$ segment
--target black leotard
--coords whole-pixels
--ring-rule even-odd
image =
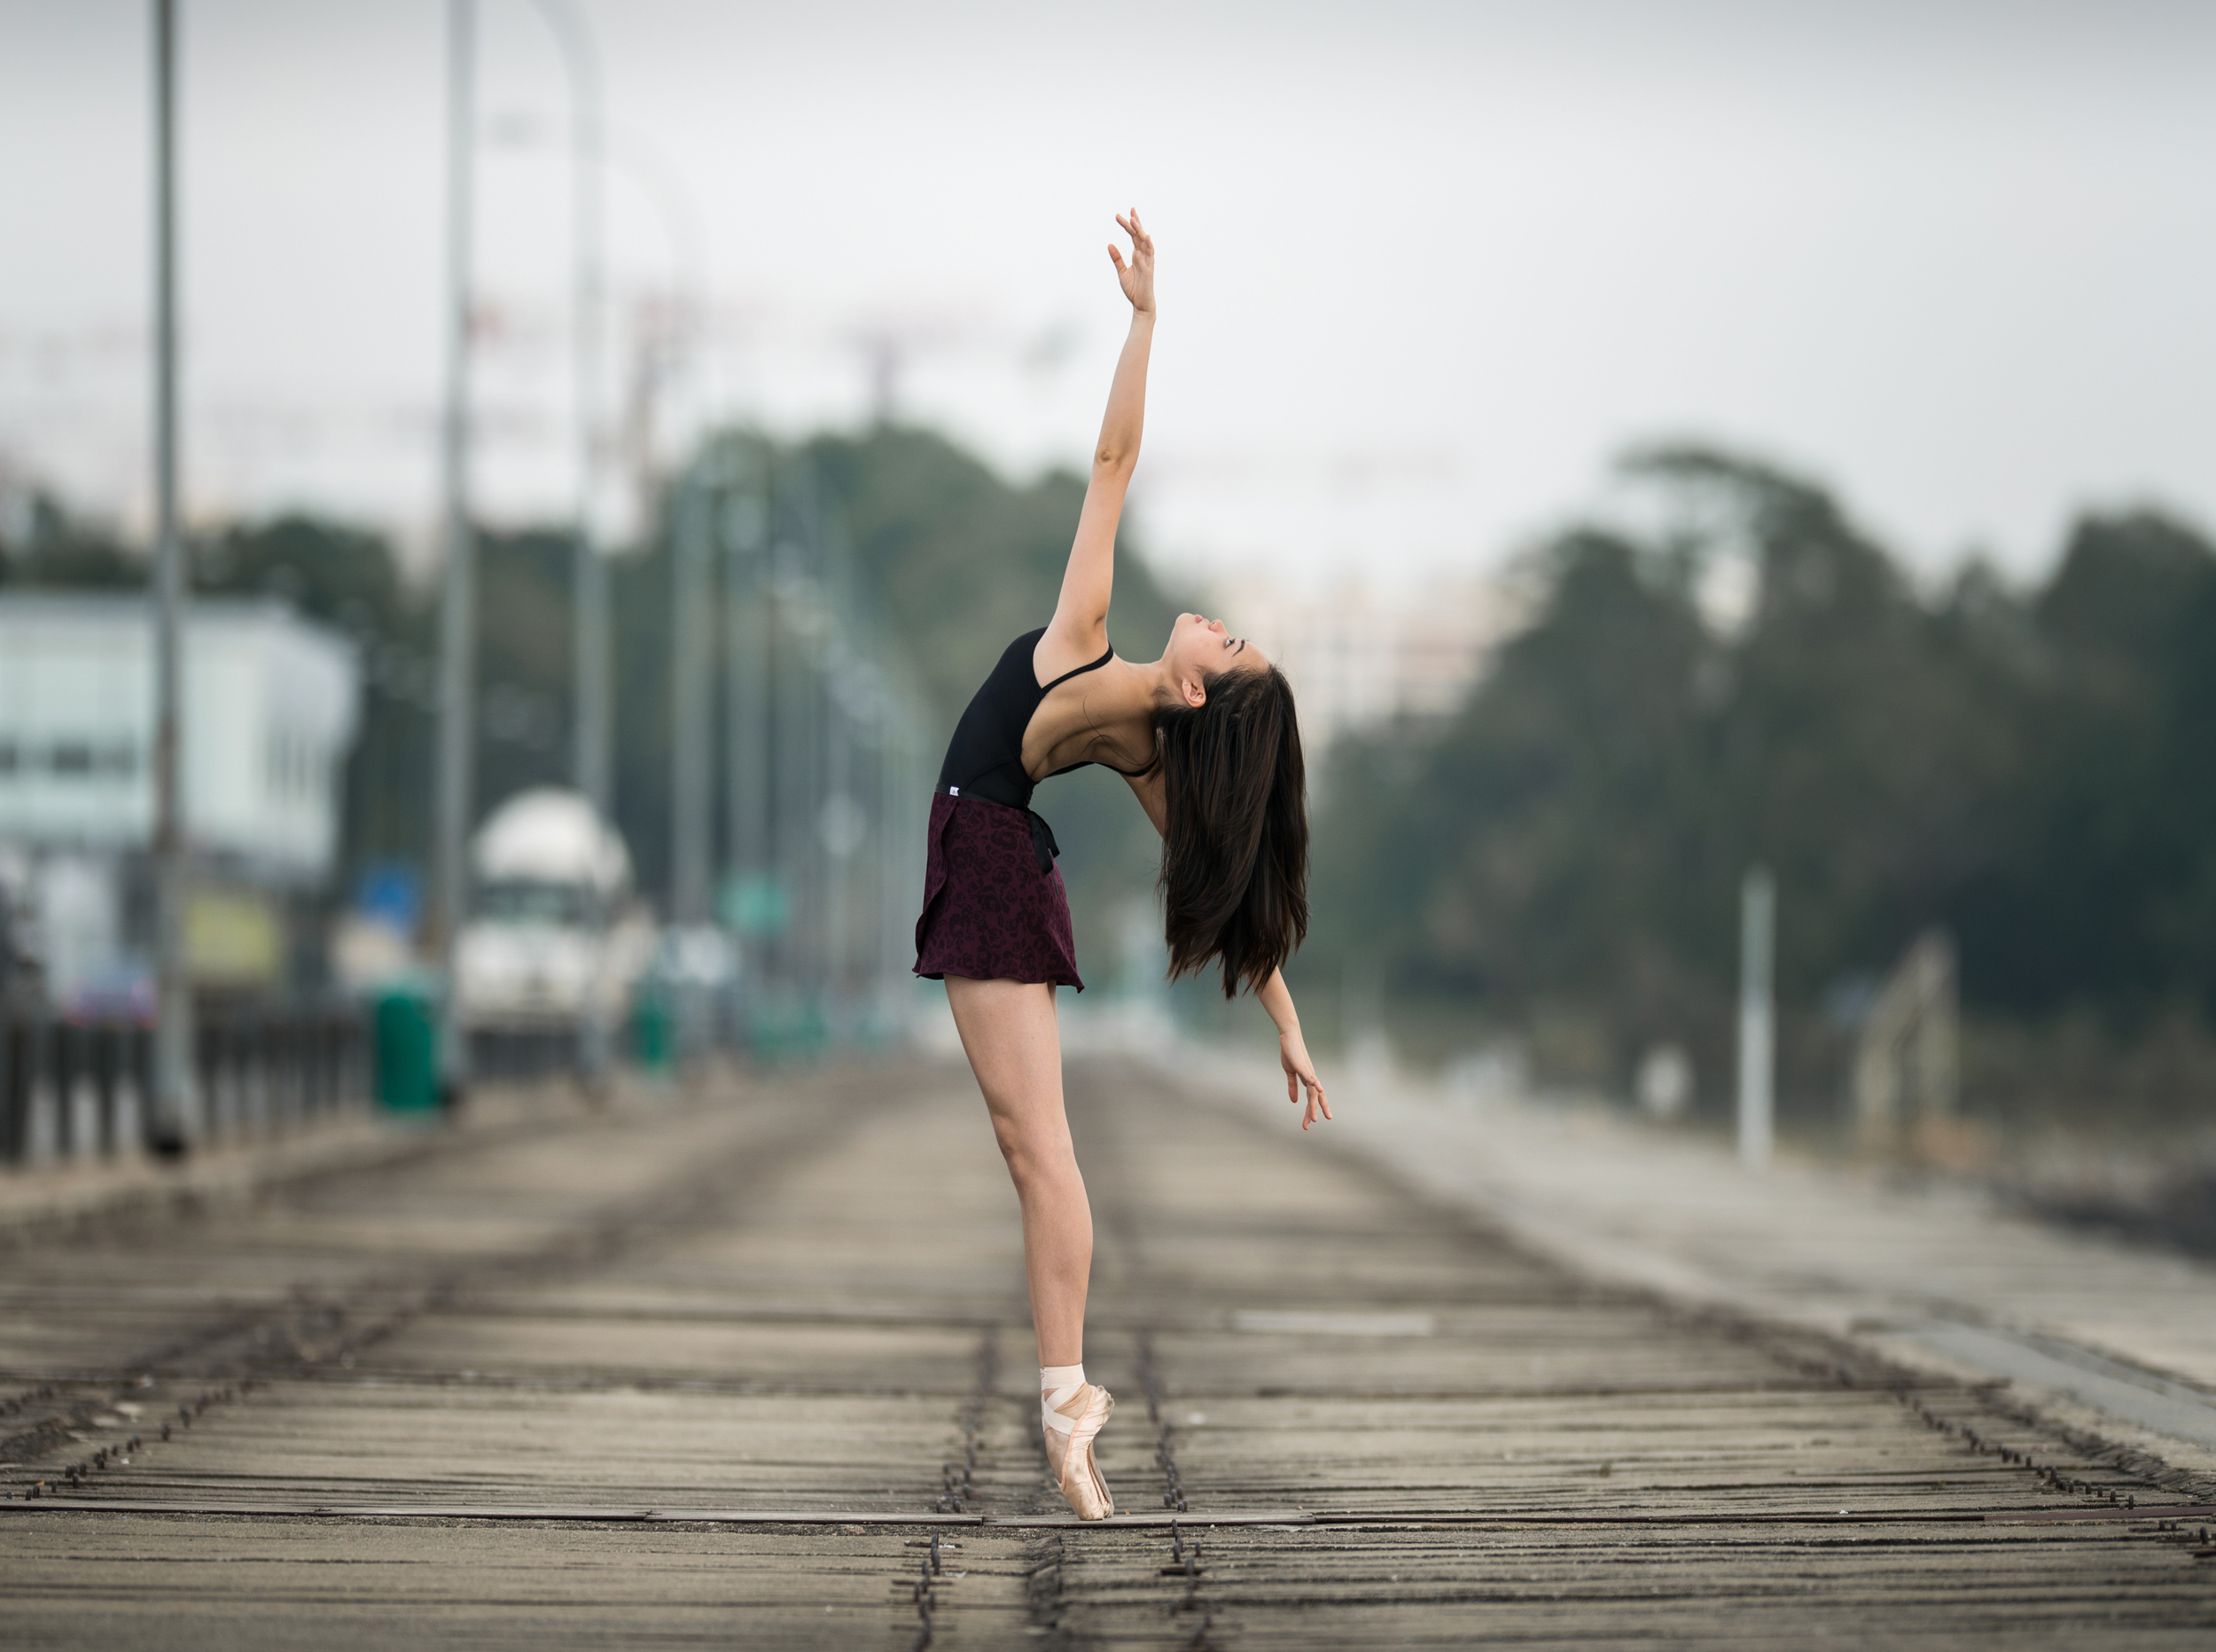
[[[1034,655],[1045,627],[1018,636],[1010,644],[959,720],[943,761],[937,789],[941,794],[981,799],[1027,811],[1035,784],[1023,764],[1022,745],[1032,720],[1046,696],[1055,688],[1074,677],[1103,667],[1113,656],[1112,650],[1042,686],[1036,680]],[[1058,852],[1046,822],[1033,812],[1033,835],[1044,869]],[[1091,765],[1088,760],[1052,771],[1049,777]],[[1146,770],[1117,772],[1135,775]]]

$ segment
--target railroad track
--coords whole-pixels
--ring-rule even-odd
[[[245,1640],[536,1645],[698,1638],[822,1647],[1284,1647],[1798,1638],[2002,1645],[2073,1631],[2108,1645],[2182,1645],[2216,1625],[2209,1513],[2145,1463],[2014,1407],[2004,1389],[1939,1383],[1807,1337],[1593,1288],[1284,1128],[1270,1132],[1127,1069],[1074,1063],[1069,1095],[1099,1235],[1088,1368],[1122,1400],[1100,1458],[1125,1515],[1107,1527],[1072,1523],[1043,1474],[1014,1206],[965,1071],[924,1064],[752,1087],[711,1104],[577,1124],[387,1173],[326,1180],[252,1210],[98,1232],[16,1257],[0,1287],[0,1480],[12,1629],[47,1645],[235,1645]]]

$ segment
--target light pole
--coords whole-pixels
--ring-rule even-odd
[[[769,730],[765,722],[769,603],[761,565],[768,524],[769,467],[766,454],[739,460],[745,479],[722,513],[725,544],[726,762],[728,848],[725,885],[735,903],[743,900],[752,881],[759,877],[765,865]]]
[[[707,605],[713,574],[714,527],[713,479],[703,458],[679,477],[669,529],[673,603],[671,795],[672,841],[671,917],[693,924],[707,918],[714,763]],[[613,148],[610,157],[660,218],[673,259],[673,287],[659,345],[667,361],[696,380],[697,307],[705,306],[707,285],[706,249],[697,205],[680,174],[661,155],[633,136]]]
[[[598,497],[605,394],[603,167],[605,144],[598,62],[590,31],[581,13],[565,0],[538,0],[538,8],[559,43],[570,87],[573,211],[573,370],[577,465],[575,517],[573,537],[574,663],[573,783],[605,821],[612,814],[610,656],[607,570],[594,537],[594,516]]]
[[[799,493],[801,554],[807,557],[800,606],[805,627],[795,652],[798,669],[793,704],[798,729],[793,744],[798,780],[792,793],[794,815],[792,840],[796,970],[805,993],[810,1017],[821,1012],[829,950],[826,929],[825,877],[828,862],[822,824],[831,717],[825,658],[831,620],[826,597],[820,480],[811,460],[804,463]]]
[[[155,178],[153,463],[157,506],[154,588],[155,719],[152,760],[155,814],[152,844],[156,881],[156,1027],[153,1081],[156,1141],[180,1149],[197,1134],[191,1006],[183,943],[186,872],[182,764],[180,627],[185,585],[178,516],[177,350],[176,316],[176,0],[153,0]]]
[[[473,159],[473,98],[474,0],[449,0],[447,326],[445,401],[442,423],[442,467],[444,579],[441,610],[440,713],[435,791],[436,844],[435,861],[446,1001],[441,1056],[441,1086],[454,1095],[467,1082],[467,1047],[458,1019],[456,943],[468,898],[465,842],[472,809],[475,601],[473,546],[468,514],[468,416]]]
[[[776,947],[780,987],[798,996],[808,982],[806,935],[817,918],[808,876],[809,843],[813,841],[811,759],[816,735],[810,718],[815,666],[808,631],[815,617],[809,569],[807,461],[800,458],[790,466],[791,520],[782,522],[772,556],[773,612],[769,667],[773,807],[769,849],[782,916]]]
[[[889,1031],[899,1026],[902,1004],[902,987],[913,954],[911,928],[921,892],[910,880],[921,869],[923,830],[916,816],[916,800],[925,795],[925,783],[918,769],[914,711],[918,693],[901,662],[888,663],[878,755],[879,1005],[884,1026]],[[880,647],[879,653],[890,659],[890,651]]]
[[[1767,869],[1757,865],[1744,876],[1742,889],[1741,985],[1737,1050],[1737,1149],[1742,1164],[1750,1170],[1765,1170],[1770,1162],[1773,1137],[1775,1046],[1774,1020],[1775,884]]]
[[[708,632],[712,616],[709,604],[715,499],[703,458],[696,461],[680,479],[672,539],[672,918],[680,924],[697,925],[707,921],[712,767]]]

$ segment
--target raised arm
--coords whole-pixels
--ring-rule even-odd
[[[1153,245],[1135,210],[1116,220],[1130,237],[1133,250],[1128,263],[1115,245],[1108,247],[1122,290],[1134,308],[1129,331],[1117,365],[1100,433],[1094,453],[1089,480],[1057,608],[1036,660],[1039,670],[1054,675],[1098,657],[1105,646],[1106,620],[1112,596],[1115,537],[1126,494],[1137,458],[1143,429],[1147,372],[1155,315]]]

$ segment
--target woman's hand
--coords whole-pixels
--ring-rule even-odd
[[[1298,1103],[1304,1086],[1308,1095],[1301,1126],[1304,1132],[1315,1122],[1319,1113],[1326,1121],[1332,1118],[1323,1088],[1316,1076],[1303,1040],[1297,1029],[1280,1032],[1280,1061],[1287,1079],[1289,1102]]]
[[[1151,237],[1145,233],[1135,206],[1128,215],[1119,214],[1116,221],[1130,236],[1134,246],[1128,265],[1119,248],[1112,243],[1107,249],[1116,269],[1121,289],[1136,313],[1150,314],[1154,310],[1154,248]]]

